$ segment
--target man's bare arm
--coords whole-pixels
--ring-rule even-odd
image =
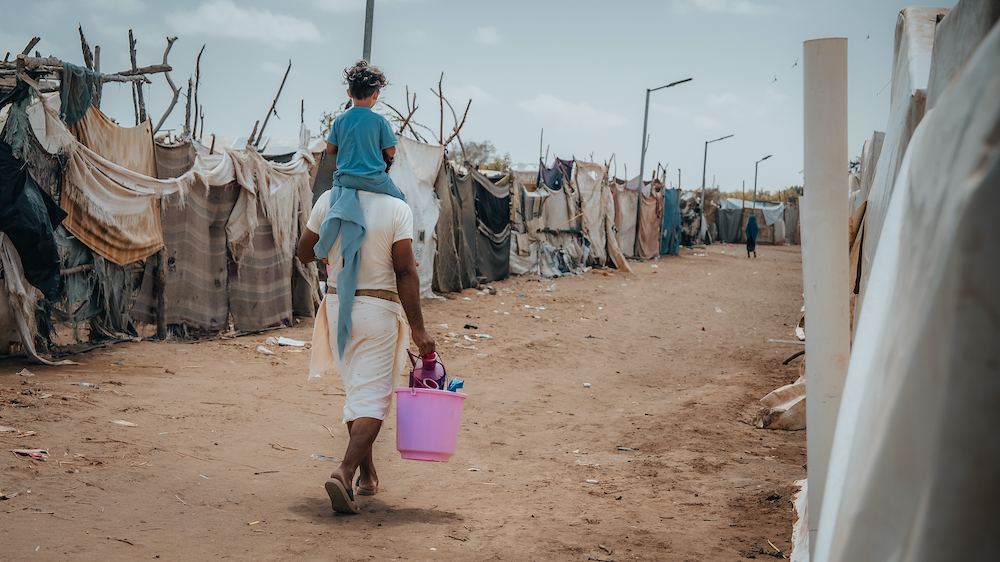
[[[298,259],[304,264],[308,264],[316,259],[314,248],[319,239],[319,234],[313,232],[307,228],[303,232],[301,237],[300,237],[298,249]]]
[[[435,341],[425,329],[420,305],[419,290],[419,279],[413,254],[411,240],[405,239],[393,243],[392,252],[393,265],[396,277],[397,291],[408,322],[410,326],[413,342],[417,345],[420,355],[424,356],[435,351]]]
[[[330,155],[336,155],[338,150],[338,146],[327,142],[326,147],[326,153]]]

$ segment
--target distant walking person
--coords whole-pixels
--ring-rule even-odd
[[[755,215],[751,214],[748,219],[747,225],[745,230],[746,236],[746,246],[749,258],[751,253],[753,253],[753,257],[756,258],[756,250],[755,252],[756,240],[759,229]]]
[[[344,71],[353,107],[335,118],[329,135],[326,152],[337,155],[337,167],[332,188],[318,198],[299,243],[298,257],[305,264],[320,256],[331,266],[326,295],[316,317],[310,375],[321,374],[334,363],[344,383],[346,398],[342,416],[351,437],[342,464],[331,474],[325,486],[335,512],[360,513],[353,494],[375,495],[379,484],[371,449],[390,406],[395,376],[406,370],[406,355],[411,335],[422,356],[435,351],[435,342],[425,330],[419,300],[419,280],[412,250],[413,216],[403,194],[386,173],[395,153],[396,138],[387,120],[371,110],[387,80],[381,71],[362,60]]]

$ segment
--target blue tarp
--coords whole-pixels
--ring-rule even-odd
[[[660,244],[660,255],[678,255],[681,230],[680,213],[678,203],[679,189],[665,189],[663,192],[663,214]]]

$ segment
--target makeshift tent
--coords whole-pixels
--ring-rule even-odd
[[[619,248],[625,256],[635,257],[636,219],[638,199],[638,188],[630,189],[627,183],[621,181],[616,178],[611,185],[615,208],[614,221],[616,232],[616,238]]]
[[[1000,310],[1000,295],[995,289],[1000,272],[1000,245],[996,244],[995,223],[1000,201],[1000,162],[995,133],[1000,127],[1000,28],[994,24],[987,35],[977,20],[985,11],[996,22],[995,3],[962,0],[933,30],[941,10],[903,10],[898,26],[896,64],[909,66],[904,52],[916,41],[935,37],[933,68],[938,68],[937,57],[951,68],[952,81],[940,89],[932,106],[909,137],[894,182],[878,200],[870,200],[865,219],[865,247],[876,232],[863,302],[859,303],[856,333],[836,426],[813,560],[837,562],[864,559],[909,562],[937,560],[994,560],[1000,558],[1000,514],[996,482],[1000,465],[1000,410],[996,406],[1000,393],[1000,334],[995,311]],[[914,102],[908,95],[894,96],[890,111],[893,120]],[[911,83],[921,83],[928,73],[925,63]],[[885,139],[897,138],[898,129],[891,125]]]
[[[425,144],[400,136],[396,148],[395,162],[389,171],[389,176],[404,194],[413,213],[414,223],[414,234],[412,245],[414,256],[418,264],[417,269],[420,282],[420,297],[425,298],[433,297],[432,286],[433,270],[435,261],[436,241],[434,234],[440,211],[440,204],[435,195],[434,184],[444,157],[444,147]]]
[[[44,181],[46,197],[58,196],[69,213],[64,228],[48,229],[58,245],[66,286],[62,299],[47,305],[59,319],[75,323],[90,321],[90,338],[135,336],[130,310],[138,321],[156,322],[161,313],[175,325],[210,330],[228,329],[231,321],[238,330],[257,330],[276,325],[290,325],[295,300],[300,314],[311,314],[319,300],[315,266],[299,264],[293,257],[298,237],[308,215],[310,154],[302,150],[289,164],[268,163],[254,150],[222,152],[202,158],[208,150],[189,142],[171,146],[154,145],[147,122],[134,129],[118,127],[94,107],[87,108],[71,131],[54,115],[59,99],[55,97],[8,114],[8,121],[24,124],[13,133]],[[145,260],[164,248],[165,238],[171,260]],[[165,311],[157,310],[159,294],[165,296]],[[166,284],[154,290],[161,269]]]
[[[649,194],[643,194],[640,199],[642,208],[638,230],[639,246],[639,257],[643,259],[650,259],[656,257],[660,254],[660,248],[664,206],[663,185],[656,180],[649,185]]]
[[[477,226],[475,261],[477,276],[480,281],[487,283],[504,279],[510,275],[510,247],[511,243],[510,206],[511,195],[507,185],[507,177],[503,177],[503,185],[497,185],[476,170],[472,170],[471,174],[475,187],[475,207]]]
[[[880,235],[880,231],[900,166],[913,131],[924,115],[926,102],[926,90],[930,71],[934,32],[939,14],[948,13],[947,9],[909,7],[900,12],[896,27],[893,69],[890,94],[890,116],[880,156],[877,162],[870,193],[864,194],[863,199],[868,201],[864,240],[862,250],[861,280],[858,301],[863,304],[868,275]]]

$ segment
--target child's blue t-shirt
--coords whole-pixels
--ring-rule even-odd
[[[374,112],[369,108],[355,106],[336,117],[332,125],[327,141],[338,147],[337,156],[337,167],[339,172],[361,177],[374,177],[385,172],[386,166],[382,156],[382,150],[397,145],[397,140],[388,120]]]

